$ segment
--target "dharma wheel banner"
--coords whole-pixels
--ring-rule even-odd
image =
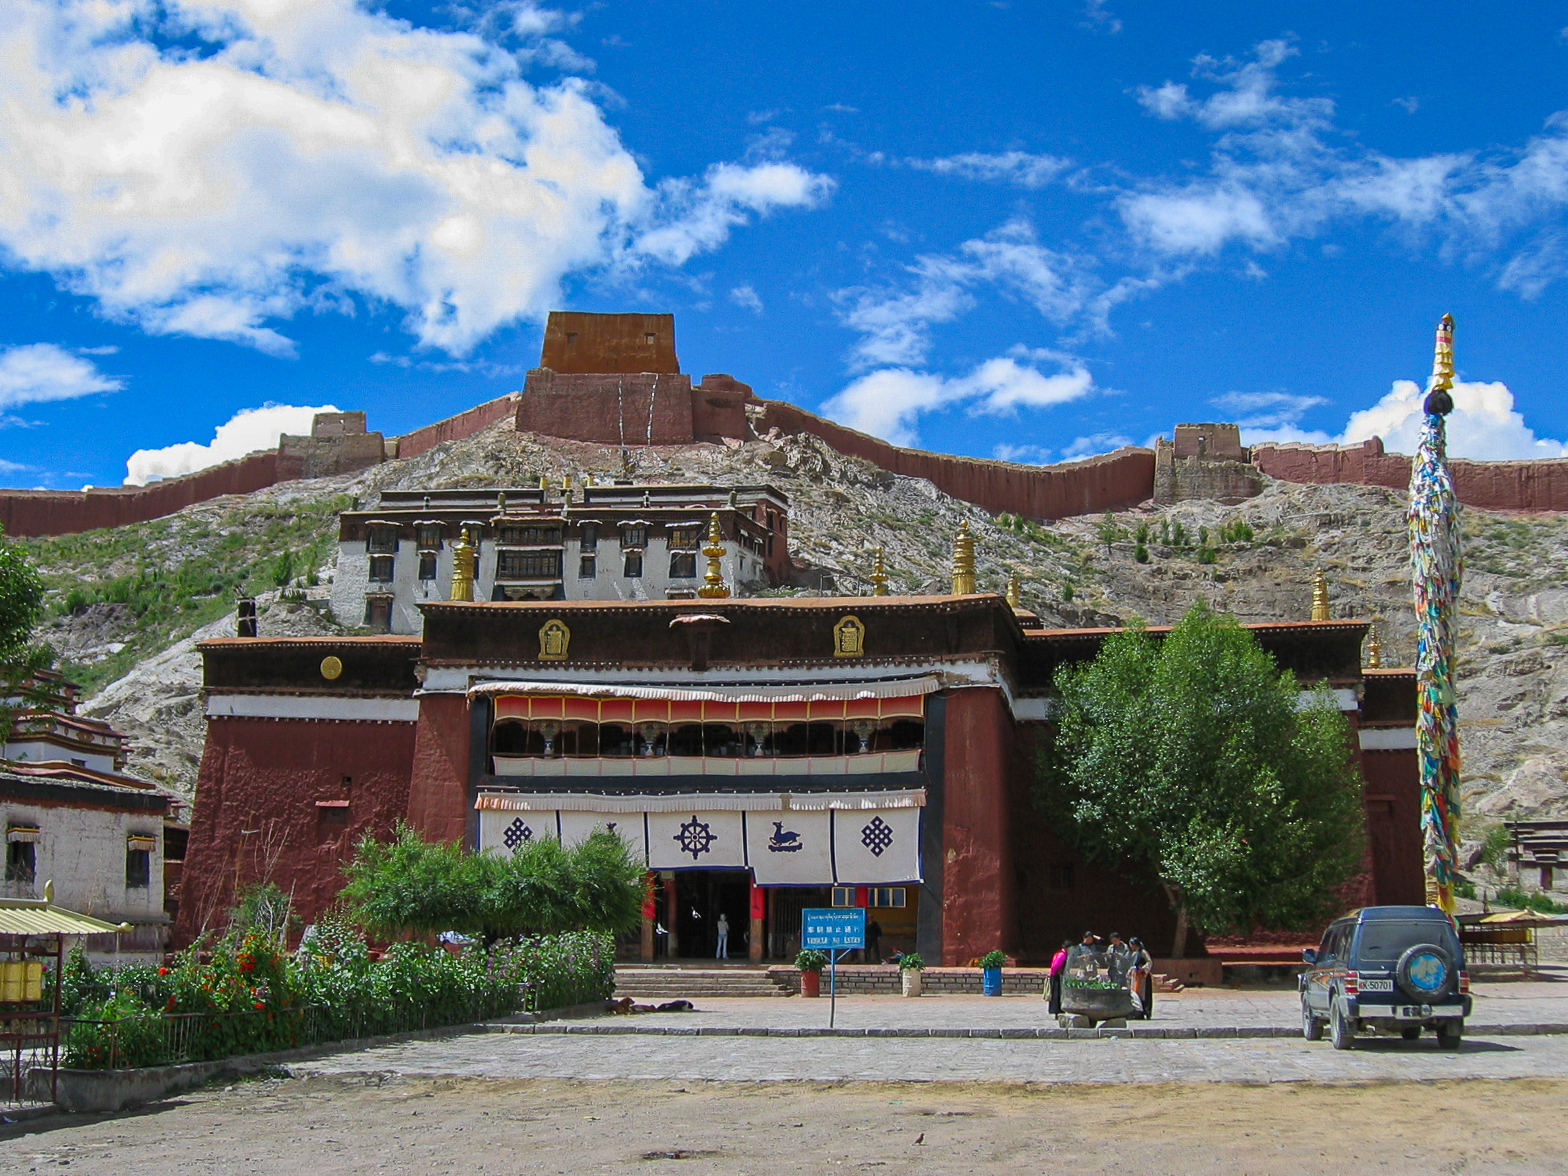
[[[1438,329],[1431,387],[1425,403],[1425,417],[1411,476],[1408,518],[1414,607],[1417,624],[1417,742],[1422,800],[1422,822],[1428,902],[1452,914],[1460,798],[1460,763],[1454,671],[1457,611],[1462,578],[1459,506],[1446,456],[1446,414],[1452,410],[1453,318],[1445,315]]]

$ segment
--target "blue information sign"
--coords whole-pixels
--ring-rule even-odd
[[[863,907],[849,908],[810,908],[802,910],[802,947],[810,949],[855,949],[865,947],[866,912]]]

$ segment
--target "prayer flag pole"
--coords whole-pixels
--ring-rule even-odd
[[[1438,327],[1432,373],[1424,406],[1425,415],[1415,459],[1412,464],[1408,517],[1413,595],[1417,624],[1417,742],[1420,776],[1427,902],[1449,913],[1453,913],[1457,825],[1460,813],[1460,762],[1454,682],[1457,610],[1462,574],[1459,506],[1446,456],[1446,416],[1452,409],[1454,319],[1446,313]]]

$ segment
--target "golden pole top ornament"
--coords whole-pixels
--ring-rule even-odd
[[[1331,614],[1327,578],[1320,567],[1314,570],[1312,581],[1312,596],[1311,621],[1327,621],[1332,619]]]
[[[885,572],[884,557],[884,548],[878,545],[875,549],[875,564],[870,579],[873,586],[872,591],[873,596],[888,596],[887,584],[888,578]]]
[[[966,520],[961,526],[955,541],[952,572],[952,594],[957,595],[975,594],[976,590],[974,542]]]
[[[1017,572],[1010,574],[1006,587],[1005,598],[1010,608],[1018,611],[1021,607],[1021,586]]]
[[[1375,619],[1370,625],[1367,641],[1367,654],[1366,669],[1378,669],[1382,667],[1382,647],[1379,635],[1379,622]]]
[[[452,584],[450,600],[460,602],[472,602],[474,598],[474,583],[476,567],[476,553],[467,529],[462,529],[453,547],[453,563]]]
[[[707,568],[704,585],[698,589],[698,597],[710,599],[725,598],[730,596],[730,590],[723,580],[721,561],[725,551],[723,544],[723,536],[718,512],[712,512],[707,538],[707,545],[703,547],[702,552],[707,559]]]
[[[1451,389],[1453,382],[1454,331],[1455,322],[1451,314],[1445,314],[1437,329],[1430,391],[1439,388],[1446,390]]]

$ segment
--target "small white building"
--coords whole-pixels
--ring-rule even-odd
[[[715,515],[719,521],[720,573],[734,595],[783,582],[788,572],[786,495],[770,486],[614,485],[383,492],[374,508],[341,514],[339,551],[331,598],[334,614],[341,623],[402,635],[422,633],[421,603],[450,599],[454,543],[465,533],[477,552],[474,595],[479,600],[658,600],[696,597],[708,568],[705,549]]]

